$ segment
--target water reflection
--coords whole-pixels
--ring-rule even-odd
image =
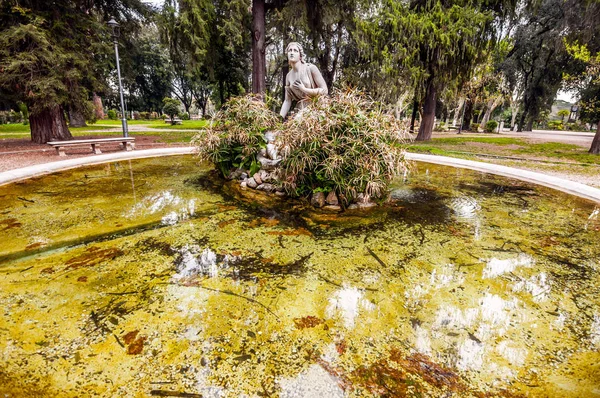
[[[147,395],[160,388],[166,394],[199,394],[206,397],[270,396],[393,396],[502,395],[506,391],[518,396],[593,396],[598,384],[597,365],[600,359],[598,208],[500,178],[487,187],[476,173],[431,167],[428,175],[410,175],[410,186],[401,186],[391,195],[399,202],[357,216],[347,225],[343,215],[314,217],[309,211],[260,213],[218,194],[217,182],[209,193],[201,185],[185,183],[164,167],[158,171],[132,161],[132,168],[143,168],[145,174],[137,173],[135,183],[139,203],[123,218],[123,211],[109,193],[69,202],[74,211],[45,221],[38,214],[57,214],[54,206],[36,208],[35,223],[21,215],[35,206],[17,199],[1,227],[14,226],[4,232],[14,240],[34,236],[44,239],[47,226],[72,231],[90,218],[103,221],[87,226],[125,229],[131,225],[163,223],[172,227],[139,229],[129,235],[104,235],[87,246],[68,247],[15,261],[1,268],[0,305],[8,310],[0,313],[1,395],[9,395],[39,381],[45,392],[31,396],[80,395],[82,389],[96,396]],[[131,174],[124,170],[121,196],[131,198]],[[134,353],[124,338],[134,331],[142,337]],[[41,198],[24,191],[15,195],[40,202]],[[76,212],[95,200],[95,209]],[[460,190],[458,177],[467,179]]]
[[[307,370],[299,374],[293,378],[283,378],[278,381],[281,388],[280,398],[311,398],[315,397],[340,398],[345,398],[344,391],[340,388],[337,380],[319,365],[311,365]]]
[[[495,257],[491,259],[487,262],[486,266],[483,271],[483,278],[494,278],[501,275],[514,272],[517,267],[530,267],[534,264],[534,260],[531,256],[524,254],[519,254],[516,258],[500,259]]]
[[[541,302],[545,300],[549,297],[551,289],[551,284],[548,277],[546,273],[542,272],[542,273],[533,276],[528,279],[520,279],[513,287],[513,291],[516,292],[524,291],[531,294],[535,302]]]
[[[336,291],[329,300],[329,305],[327,308],[327,316],[333,318],[339,315],[342,319],[345,327],[351,329],[355,326],[355,322],[361,310],[368,312],[375,310],[375,305],[366,299],[363,298],[364,294],[363,291],[353,287],[345,287]]]

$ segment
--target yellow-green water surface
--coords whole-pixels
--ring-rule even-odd
[[[213,397],[352,397],[399,396],[432,397],[463,396],[600,397],[600,209],[592,203],[525,183],[464,170],[421,164],[394,185],[390,203],[374,210],[337,215],[306,211],[301,205],[270,198],[255,205],[215,178],[207,166],[198,166],[191,156],[118,162],[73,170],[0,187],[0,397],[135,397],[158,396]]]

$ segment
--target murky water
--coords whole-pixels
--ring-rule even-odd
[[[0,395],[17,397],[156,396],[250,397],[461,396],[529,396],[600,397],[600,209],[592,203],[524,183],[469,171],[421,164],[405,181],[397,181],[391,205],[366,213],[348,213],[342,216],[304,212],[300,206],[271,200],[255,206],[236,198],[235,191],[212,181],[208,169],[197,166],[191,156],[128,161],[68,171],[0,188],[0,307]]]

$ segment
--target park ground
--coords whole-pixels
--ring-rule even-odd
[[[434,132],[432,141],[423,142],[412,142],[413,136],[408,138],[408,151],[454,157],[504,165],[543,173],[571,180],[600,188],[600,156],[587,153],[594,135],[590,132],[548,131],[537,131],[520,133],[505,131],[499,134],[492,134],[465,132],[459,135],[456,131],[442,132]],[[14,124],[9,125],[0,125],[0,172],[27,166],[63,160],[57,156],[56,151],[48,145],[31,143],[30,138],[29,126]],[[146,149],[179,146],[188,146],[192,137],[200,130],[206,126],[207,121],[183,121],[182,125],[172,126],[159,119],[159,121],[129,121],[129,134],[136,138],[136,149]],[[122,135],[120,121],[102,120],[95,124],[87,127],[71,129],[74,138],[95,138]],[[88,147],[67,149],[68,158],[92,156]],[[120,150],[116,145],[100,147],[104,154]]]

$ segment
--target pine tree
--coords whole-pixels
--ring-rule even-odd
[[[514,0],[475,0],[469,1],[413,0],[407,3],[390,0],[384,0],[379,10],[371,20],[361,23],[360,40],[363,49],[375,63],[388,70],[390,76],[404,76],[414,87],[416,104],[422,102],[422,118],[417,140],[427,140],[431,138],[436,108],[436,101],[441,91],[450,84],[460,86],[469,79],[475,66],[485,57],[485,50],[494,45],[503,18],[513,12],[515,5]]]
[[[111,48],[106,32],[105,19],[113,13],[134,22],[151,11],[139,0],[121,0],[108,3],[101,0],[92,1],[76,0],[56,0],[51,2],[31,0],[3,0],[0,7],[0,95],[13,102],[24,102],[30,110],[31,137],[33,142],[44,143],[54,139],[70,139],[71,135],[66,123],[65,114],[67,110],[81,112],[93,109],[88,104],[94,90],[102,88]]]

